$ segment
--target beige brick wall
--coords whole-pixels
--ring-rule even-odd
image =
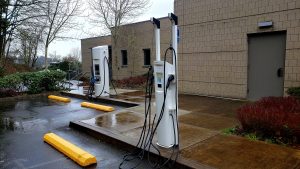
[[[125,25],[120,28],[120,36],[119,43],[118,47],[112,45],[112,53],[113,75],[113,79],[122,79],[134,76],[138,76],[147,73],[148,67],[144,65],[144,56],[143,49],[150,49],[151,57],[151,65],[155,59],[155,49],[154,28],[153,24],[149,21],[141,22]],[[82,57],[83,67],[83,72],[90,72],[91,60],[91,52],[90,48],[97,46],[106,45],[111,45],[111,36],[105,36],[103,37],[99,37],[84,39],[81,40]],[[169,47],[171,35],[171,31],[170,22],[168,18],[160,18],[161,24],[161,52],[162,58],[165,51],[165,49]],[[127,50],[128,60],[128,66],[121,66],[121,50]],[[167,57],[170,58],[170,56]]]
[[[117,55],[113,57],[113,79],[121,79],[133,76],[138,76],[147,73],[148,67],[144,66],[144,56],[143,49],[150,49],[151,53],[151,65],[155,59],[155,45],[154,32],[154,28],[153,24],[149,21],[141,22],[122,26],[120,32],[120,39],[118,47],[112,46],[113,52],[114,53],[116,52]],[[161,52],[163,57],[164,50],[170,45],[171,31],[170,22],[168,18],[161,18]],[[122,66],[121,59],[121,50],[127,50],[128,60],[128,66]]]
[[[81,42],[82,62],[82,69],[84,73],[86,72],[90,72],[91,69],[90,68],[92,63],[91,58],[91,48],[98,46],[107,45],[111,45],[111,37],[109,36],[103,36],[101,37],[96,37],[94,38],[82,39]]]
[[[179,19],[179,28],[181,32],[181,41],[179,45],[179,86],[180,92],[196,94],[217,96],[239,98],[247,98],[247,80],[248,48],[247,35],[253,33],[279,31],[287,31],[287,38],[284,87],[300,86],[300,0],[200,0],[175,0],[175,12]],[[271,20],[274,22],[274,27],[269,29],[262,30],[258,29],[258,22]]]

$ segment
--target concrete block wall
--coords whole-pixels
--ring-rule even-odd
[[[86,72],[90,72],[91,70],[92,61],[91,56],[91,48],[98,46],[107,45],[111,45],[111,37],[109,36],[101,36],[103,37],[98,37],[83,39],[82,38],[81,43],[82,61],[82,69],[84,73]],[[90,75],[89,73],[86,74]]]
[[[181,41],[179,45],[179,88],[180,92],[194,94],[239,98],[247,98],[247,88],[248,48],[247,35],[253,33],[279,31],[287,31],[285,71],[285,78],[284,85],[285,89],[295,86],[300,86],[300,0],[200,0],[175,0],[175,13],[179,18],[179,27],[181,34]],[[273,21],[275,27],[267,29],[258,29],[258,23],[262,21]]]
[[[143,21],[145,22],[140,22],[126,25],[122,26],[120,30],[120,40],[118,46],[112,46],[113,54],[116,53],[116,56],[113,57],[113,79],[122,79],[142,75],[147,73],[148,67],[144,65],[144,56],[143,49],[150,49],[151,59],[152,66],[155,59],[155,47],[154,28],[153,24],[149,21]],[[163,57],[165,48],[169,47],[171,35],[171,31],[170,22],[168,18],[160,18],[161,24],[161,56]],[[127,66],[122,66],[121,50],[127,50],[128,64]]]

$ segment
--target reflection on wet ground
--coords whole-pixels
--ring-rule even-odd
[[[87,124],[99,127],[112,129],[120,132],[128,130],[128,129],[138,127],[142,125],[144,121],[144,119],[142,115],[137,113],[131,112],[126,112],[128,111],[122,112],[123,111],[116,113],[110,113],[98,116],[98,117],[87,120],[83,120],[82,122]]]
[[[11,131],[15,130],[16,122],[12,119],[9,117],[4,117],[0,119],[0,130],[2,131],[9,130],[13,130]]]
[[[33,107],[38,107],[47,106],[56,105],[57,103],[51,101],[46,97],[40,97],[36,98],[29,98],[25,100],[17,101],[10,100],[10,101],[1,102],[0,105],[0,112],[10,111],[17,110],[25,110],[29,109]]]
[[[0,132],[4,132],[8,130],[12,131],[19,130],[25,130],[25,129],[33,127],[32,125],[38,120],[41,120],[39,119],[35,119],[35,116],[39,114],[38,112],[34,111],[34,108],[39,107],[55,105],[58,103],[56,103],[48,100],[47,97],[37,97],[39,98],[19,101],[8,101],[1,103],[0,108]]]
[[[47,144],[42,141],[43,135],[48,132],[53,132],[59,135],[89,152],[93,154],[97,157],[99,165],[88,167],[92,169],[97,168],[117,168],[122,159],[122,156],[125,152],[105,143],[72,129],[68,127],[69,122],[87,119],[103,114],[103,112],[91,109],[81,107],[80,104],[83,100],[72,98],[72,102],[68,104],[48,100],[46,96],[40,97],[28,98],[27,100],[15,101],[6,101],[0,103],[0,169],[39,168],[47,169],[60,168],[68,168],[77,169],[81,168],[71,160]],[[126,121],[122,115],[116,120]],[[143,163],[140,167],[144,168],[150,168]],[[123,107],[113,106],[118,111]]]
[[[116,124],[124,125],[132,123],[136,123],[142,120],[142,118],[135,115],[134,116],[132,112],[124,112],[126,113],[110,114],[106,116],[101,116],[96,118],[96,123],[98,126],[105,127],[112,127],[116,126]]]

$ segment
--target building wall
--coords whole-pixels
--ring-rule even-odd
[[[112,46],[113,54],[117,54],[113,58],[112,63],[113,61],[113,79],[122,79],[130,77],[135,76],[146,74],[148,70],[148,66],[144,66],[144,54],[143,49],[150,49],[151,57],[151,65],[155,59],[155,45],[154,32],[154,28],[153,24],[149,21],[143,21],[145,22],[140,22],[132,24],[125,25],[121,27],[120,32],[120,40],[118,46]],[[171,31],[170,22],[168,18],[162,18],[158,20],[162,21],[161,22],[161,53],[163,57],[164,50],[169,47],[171,35]],[[127,50],[128,62],[128,66],[122,66],[121,50]]]
[[[247,98],[247,82],[248,48],[247,35],[252,33],[278,31],[287,31],[285,71],[285,76],[284,85],[285,89],[289,87],[300,86],[300,0],[200,0],[175,0],[175,13],[179,18],[179,28],[181,32],[181,41],[179,45],[178,64],[179,62],[179,88],[180,92],[195,94],[227,97],[240,98]],[[258,28],[258,22],[270,20],[274,22],[274,27],[262,30]]]
[[[111,45],[111,37],[109,36],[101,36],[103,37],[99,37],[83,39],[81,41],[82,62],[82,71],[85,72],[83,73],[88,72],[88,76],[91,70],[92,61],[91,56],[91,48],[98,46],[107,45]]]

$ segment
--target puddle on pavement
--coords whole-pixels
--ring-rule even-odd
[[[0,104],[0,112],[3,112],[15,110],[28,110],[32,108],[33,107],[40,107],[47,106],[56,105],[58,104],[50,100],[49,101],[47,97],[35,97],[37,98],[32,98],[27,100],[15,101],[5,101],[5,102]]]
[[[34,128],[39,129],[37,130],[44,128],[45,126],[43,125],[47,122],[45,122],[35,118],[39,113],[35,111],[34,112],[34,108],[47,106],[58,105],[60,105],[50,100],[45,96],[29,98],[27,100],[23,100],[15,101],[17,100],[9,101],[5,101],[0,104],[0,132],[2,133],[6,131],[24,131],[31,130]]]
[[[142,126],[144,121],[143,116],[137,113],[132,112],[128,111],[123,111],[125,112],[115,113],[108,113],[104,115],[94,118],[87,120],[82,120],[81,122],[97,127],[105,128],[110,129],[117,130],[115,131],[122,132],[126,131]]]
[[[9,117],[5,117],[1,116],[0,119],[0,133],[7,131],[20,131],[24,132],[33,131],[37,131],[45,129],[47,126],[48,121],[47,120],[32,118],[29,120],[23,118],[15,117],[17,118]]]
[[[95,123],[97,125],[101,127],[113,127],[119,125],[124,125],[128,124],[137,123],[140,121],[142,121],[142,118],[138,116],[131,112],[123,112],[125,113],[112,114],[108,114],[104,116],[97,117]]]
[[[7,130],[14,131],[16,127],[16,123],[15,122],[12,118],[8,117],[0,117],[0,131],[2,132]]]

